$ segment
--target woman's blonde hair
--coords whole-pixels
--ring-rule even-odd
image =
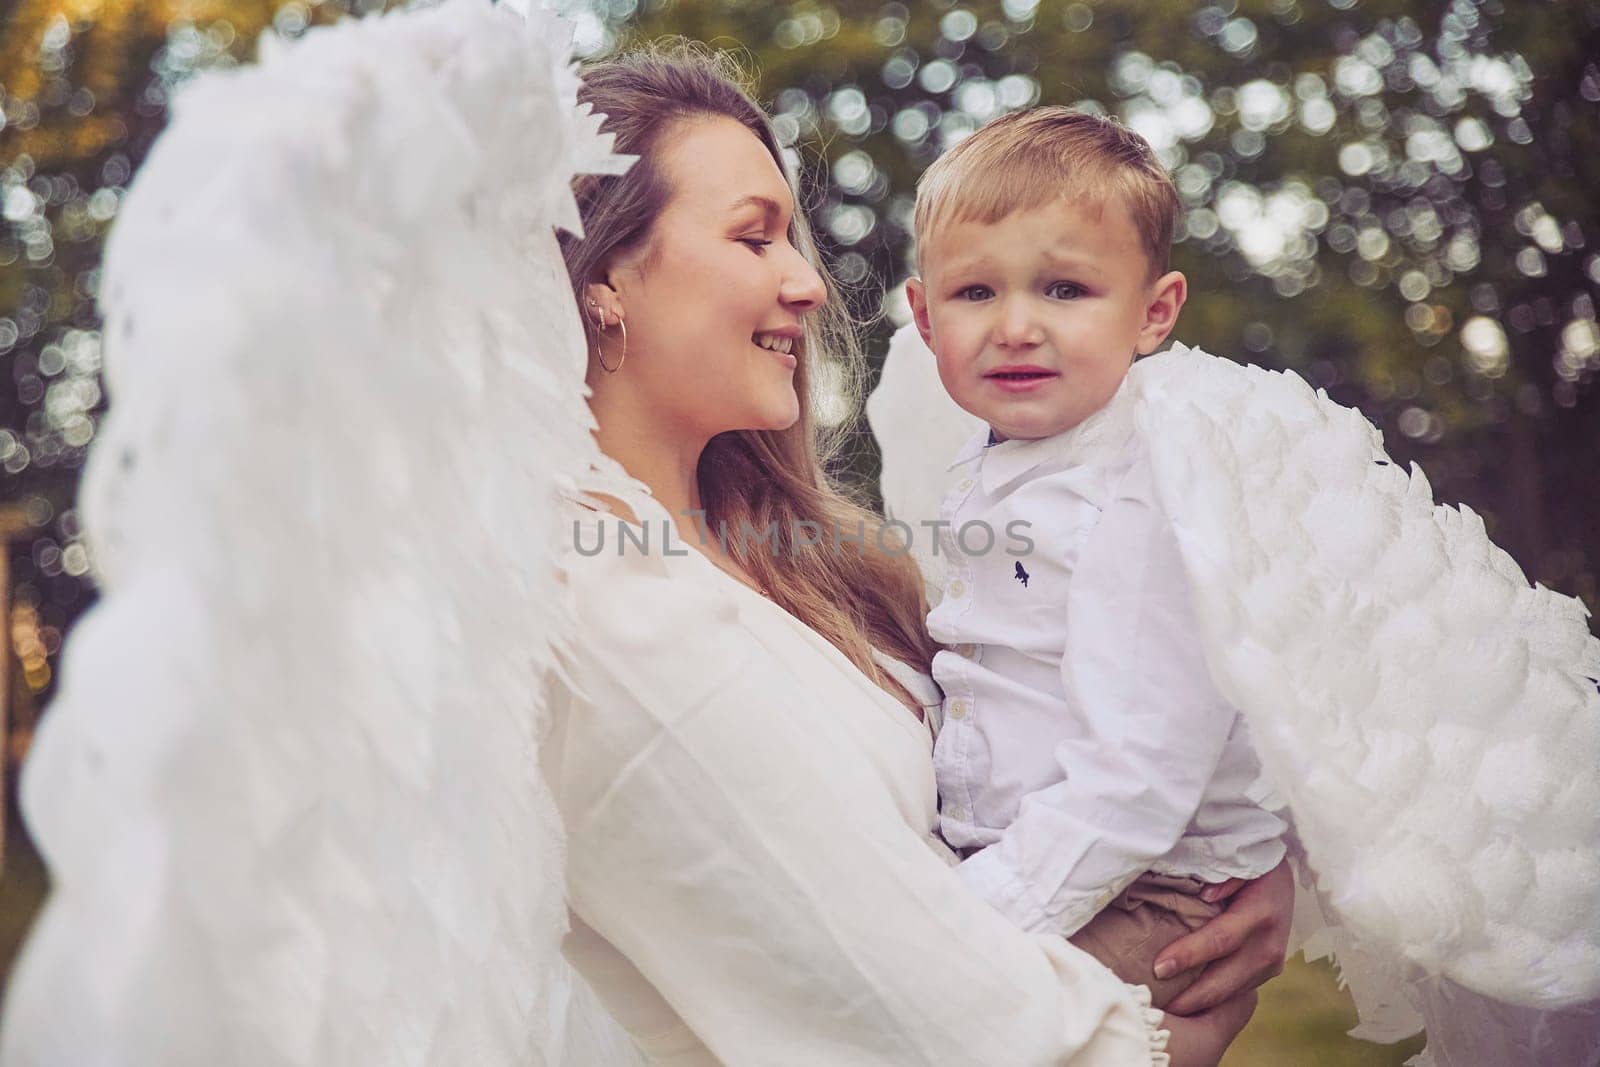
[[[824,364],[851,397],[859,397],[866,370],[853,322],[821,260],[799,196],[788,237],[825,279],[830,299],[808,316],[794,381],[800,401],[800,418],[786,430],[736,430],[714,436],[701,455],[697,474],[706,520],[713,532],[726,523],[728,553],[788,611],[828,640],[868,677],[911,707],[918,703],[873,660],[872,648],[925,672],[938,646],[926,635],[923,582],[901,539],[868,509],[853,500],[829,477],[826,467],[844,451],[848,430],[822,428],[815,418],[811,394]],[[656,152],[673,125],[684,120],[720,116],[738,121],[760,140],[784,174],[790,174],[769,119],[742,86],[744,80],[734,61],[691,42],[674,40],[586,66],[579,98],[607,117],[601,129],[615,135],[615,151],[640,157],[623,176],[582,176],[574,184],[585,236],[562,235],[562,247],[576,297],[615,254],[644,243],[672,193]]]

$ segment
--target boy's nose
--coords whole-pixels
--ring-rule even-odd
[[[1004,302],[1000,308],[994,332],[994,342],[1003,347],[1013,348],[1038,346],[1043,340],[1042,327],[1024,300],[1013,299]]]

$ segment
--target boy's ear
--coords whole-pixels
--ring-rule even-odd
[[[921,279],[916,277],[910,277],[906,284],[906,293],[913,320],[924,342],[932,349],[933,343],[925,287]]]
[[[1146,320],[1138,335],[1137,351],[1141,355],[1147,355],[1159,348],[1173,330],[1187,295],[1187,278],[1179,271],[1170,271],[1156,280],[1151,287],[1151,298],[1146,310]]]

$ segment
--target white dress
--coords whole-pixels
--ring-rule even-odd
[[[628,545],[618,553],[617,518],[574,508],[569,519],[586,524],[582,544],[605,548],[568,569],[577,627],[543,760],[567,829],[569,903],[575,918],[566,953],[655,1062],[678,1064],[1132,1064],[1166,1060],[1145,989],[1125,985],[1059,937],[1022,934],[965,888],[951,869],[954,857],[938,838],[930,730],[816,633],[676,540],[677,555],[662,555],[659,537],[667,513],[646,496],[625,498],[652,538],[649,556]]]

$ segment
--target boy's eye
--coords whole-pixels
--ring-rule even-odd
[[[972,301],[983,300],[992,296],[992,292],[987,286],[974,285],[963,288],[956,293],[956,299]]]
[[[1055,299],[1068,300],[1077,299],[1085,294],[1083,287],[1071,282],[1058,281],[1050,285],[1046,291],[1046,295]]]

